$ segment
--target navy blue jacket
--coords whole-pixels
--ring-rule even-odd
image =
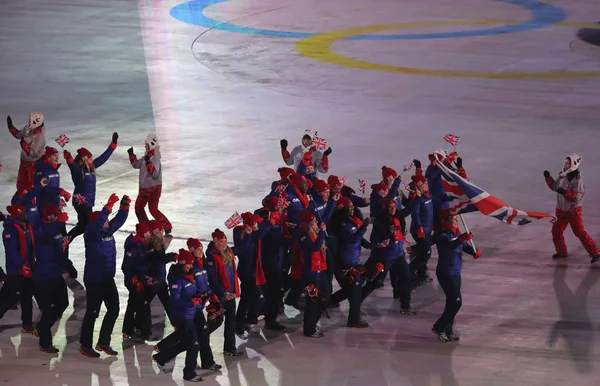
[[[375,218],[379,215],[383,208],[381,203],[383,199],[377,192],[373,190],[370,195],[370,217]],[[395,179],[392,184],[388,191],[388,193],[385,198],[392,198],[396,200],[396,198],[400,189],[401,181],[400,179]],[[397,206],[398,210],[402,206]]]
[[[125,222],[128,216],[128,210],[120,210],[117,214],[109,223],[109,227],[104,229],[104,224],[110,213],[106,208],[103,208],[100,214],[95,221],[88,224],[84,234],[85,254],[84,283],[96,283],[108,281],[114,279],[116,271],[116,259],[117,253],[113,235]]]
[[[339,229],[337,232],[337,242],[338,254],[341,265],[345,267],[358,264],[360,263],[361,245],[366,245],[369,243],[363,237],[367,229],[367,226],[363,226],[358,228],[348,219],[341,222]]]
[[[148,265],[147,275],[155,279],[165,281],[167,276],[166,271],[166,266],[169,262],[173,261],[173,253],[168,253],[163,249],[157,250],[159,251],[154,250],[153,246],[149,244],[149,248],[147,252],[147,259],[149,266]]]
[[[11,200],[11,205],[20,204],[24,206],[27,212],[27,220],[28,224],[35,228],[41,220],[40,218],[43,214],[38,212],[37,206],[35,205],[33,200],[36,198],[39,193],[39,186],[34,186],[26,195],[19,199],[18,197],[18,193],[14,194]]]
[[[36,172],[34,180],[36,186],[38,186],[38,194],[36,200],[36,205],[40,213],[43,213],[45,203],[48,203],[49,205],[58,207],[60,202],[60,194],[63,190],[60,186],[60,175],[58,171],[60,165],[55,169],[52,165],[41,160],[39,160],[34,163]],[[41,186],[40,181],[44,178],[48,180],[48,184],[45,188]]]
[[[325,240],[325,232],[320,229],[314,242],[313,242],[308,234],[302,231],[300,234],[299,246],[303,256],[302,277],[305,282],[310,283],[314,283],[316,280],[318,271],[314,271],[315,267],[313,265],[314,263],[312,258],[312,254],[319,251],[322,247]],[[323,253],[324,259],[325,257],[325,253]],[[321,271],[326,269],[322,269]]]
[[[23,266],[27,262],[32,269],[34,269],[34,248],[31,235],[26,225],[21,223],[18,219],[6,218],[3,224],[4,229],[2,235],[6,257],[6,274],[9,276],[14,276],[19,275],[19,271]],[[15,228],[18,227],[23,231],[25,238],[25,244],[21,245],[19,234],[21,233]],[[21,254],[22,248],[25,248],[25,261]]]
[[[404,242],[402,239],[398,241],[394,241],[392,233],[389,229],[392,224],[390,219],[390,215],[386,211],[382,211],[375,221],[371,236],[371,242],[378,243],[389,239],[389,243],[387,247],[377,249],[375,253],[379,254],[384,261],[388,262],[397,258],[405,256],[403,248]],[[401,210],[396,210],[395,216],[399,221],[409,215],[412,210],[412,207],[407,207]]]
[[[308,211],[314,214],[319,222],[323,222],[328,223],[332,216],[336,207],[336,202],[330,198],[326,203],[320,195],[316,194],[311,196],[312,199],[309,203]]]
[[[300,213],[307,210],[311,210],[311,207],[314,208],[311,203],[311,195],[308,195],[308,206],[306,209],[303,205],[294,190],[289,190],[287,196],[287,201],[289,205],[287,209],[288,211],[288,221],[297,225],[300,225],[301,223],[299,216]]]
[[[475,252],[469,242],[462,243],[458,241],[459,230],[455,232],[451,230],[442,230],[436,234],[436,245],[439,257],[436,272],[437,275],[460,275],[462,266],[462,251],[474,256]]]
[[[124,245],[124,251],[125,253],[121,267],[121,271],[123,272],[126,285],[128,285],[133,277],[137,275],[142,277],[141,280],[148,274],[149,267],[149,263],[146,255],[148,247],[144,239],[132,234],[126,238]]]
[[[410,230],[411,234],[416,235],[417,229],[423,227],[426,234],[431,232],[431,228],[433,221],[433,208],[432,199],[423,195],[411,199],[415,201],[414,208],[411,214],[411,221]]]
[[[90,171],[87,167],[83,168],[78,163],[79,159],[77,157],[74,162],[68,165],[71,172],[71,176],[75,187],[73,194],[73,206],[81,206],[94,207],[96,195],[96,175]],[[100,156],[94,159],[93,164],[95,169],[97,169],[103,165],[110,157],[114,151],[112,143]]]
[[[72,263],[68,258],[65,248],[65,239],[62,234],[62,230],[63,224],[57,221],[52,223],[48,223],[40,221],[34,230],[35,238],[35,245],[36,267],[34,271],[34,280],[46,280],[60,278],[64,270],[72,268]]]
[[[256,277],[257,263],[257,241],[263,239],[270,230],[272,226],[270,222],[265,220],[260,223],[257,231],[250,234],[245,234],[243,226],[234,228],[233,233],[235,250],[239,261],[237,270],[240,280],[247,280]]]
[[[235,262],[229,266],[225,264],[225,268],[230,287],[230,291],[226,291],[224,287],[221,285],[220,278],[217,276],[214,264],[213,253],[220,255],[220,252],[213,248],[211,241],[207,248],[205,264],[206,262],[206,268],[211,289],[218,297],[223,304],[225,301],[224,296],[225,292],[234,293],[236,288],[234,280],[236,276],[234,272],[235,266]],[[231,248],[234,255],[238,255],[236,249]]]
[[[184,276],[175,274],[171,274],[169,283],[170,299],[170,304],[169,306],[170,310],[169,315],[172,320],[178,321],[193,320],[196,312],[196,307],[191,299],[197,292],[195,283]]]
[[[443,185],[442,173],[439,167],[430,164],[427,168],[425,174],[428,183],[430,195],[434,206],[438,209],[447,209],[449,206],[449,204],[445,189]]]
[[[195,261],[192,270],[195,280],[196,293],[203,294],[205,293],[208,294],[212,293],[209,283],[207,271],[203,268],[198,265],[197,261]],[[200,305],[196,308],[200,309],[204,309],[204,303],[200,303]]]
[[[270,228],[269,232],[263,237],[261,244],[261,258],[263,269],[266,272],[281,271],[283,267],[284,251],[290,241],[285,239],[284,238],[284,232],[282,227],[278,224]]]

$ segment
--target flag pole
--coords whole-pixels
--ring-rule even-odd
[[[469,230],[465,221],[462,215],[463,214],[458,214],[458,216],[460,219],[462,223],[466,233],[469,233]],[[476,252],[476,248],[473,239],[472,240],[471,238],[470,243],[474,251],[475,250]]]

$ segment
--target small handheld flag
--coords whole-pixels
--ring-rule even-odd
[[[55,139],[56,143],[62,148],[64,148],[64,146],[70,142],[70,140],[63,132],[59,137]]]
[[[456,147],[458,143],[459,137],[451,134],[448,134],[444,136],[444,140],[454,147]]]
[[[358,180],[359,186],[359,190],[364,196],[365,192],[366,186],[366,181],[364,180],[360,179]]]
[[[226,223],[224,223],[227,228],[227,229],[231,229],[238,225],[242,222],[242,217],[238,214],[237,210],[229,219],[224,222]]]

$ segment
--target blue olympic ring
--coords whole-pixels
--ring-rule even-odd
[[[535,0],[491,0],[524,8],[531,12],[530,19],[519,24],[476,30],[437,33],[415,34],[369,35],[360,35],[348,38],[348,40],[414,40],[473,37],[493,35],[533,30],[550,26],[565,20],[567,16],[566,12],[561,8]],[[309,33],[260,29],[235,25],[227,22],[223,22],[207,17],[203,12],[210,6],[232,0],[193,0],[173,7],[169,12],[173,18],[186,23],[208,28],[237,33],[275,37],[305,38],[316,35],[313,33]]]

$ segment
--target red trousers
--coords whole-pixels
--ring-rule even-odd
[[[35,172],[34,162],[29,162],[21,160],[16,183],[17,192],[29,191],[33,188],[34,184],[34,180]]]
[[[580,206],[569,212],[563,211],[557,208],[556,211],[557,220],[552,227],[552,236],[556,251],[560,255],[566,256],[568,253],[563,234],[567,226],[570,225],[573,232],[580,240],[582,244],[590,256],[595,256],[600,255],[597,245],[585,230],[582,219],[582,207]]]
[[[139,194],[135,202],[135,212],[139,223],[144,223],[149,221],[144,207],[147,205],[151,215],[153,216],[155,220],[161,222],[165,230],[172,230],[172,225],[166,217],[158,208],[160,198],[162,191],[162,186],[157,186],[152,188],[139,190]]]

